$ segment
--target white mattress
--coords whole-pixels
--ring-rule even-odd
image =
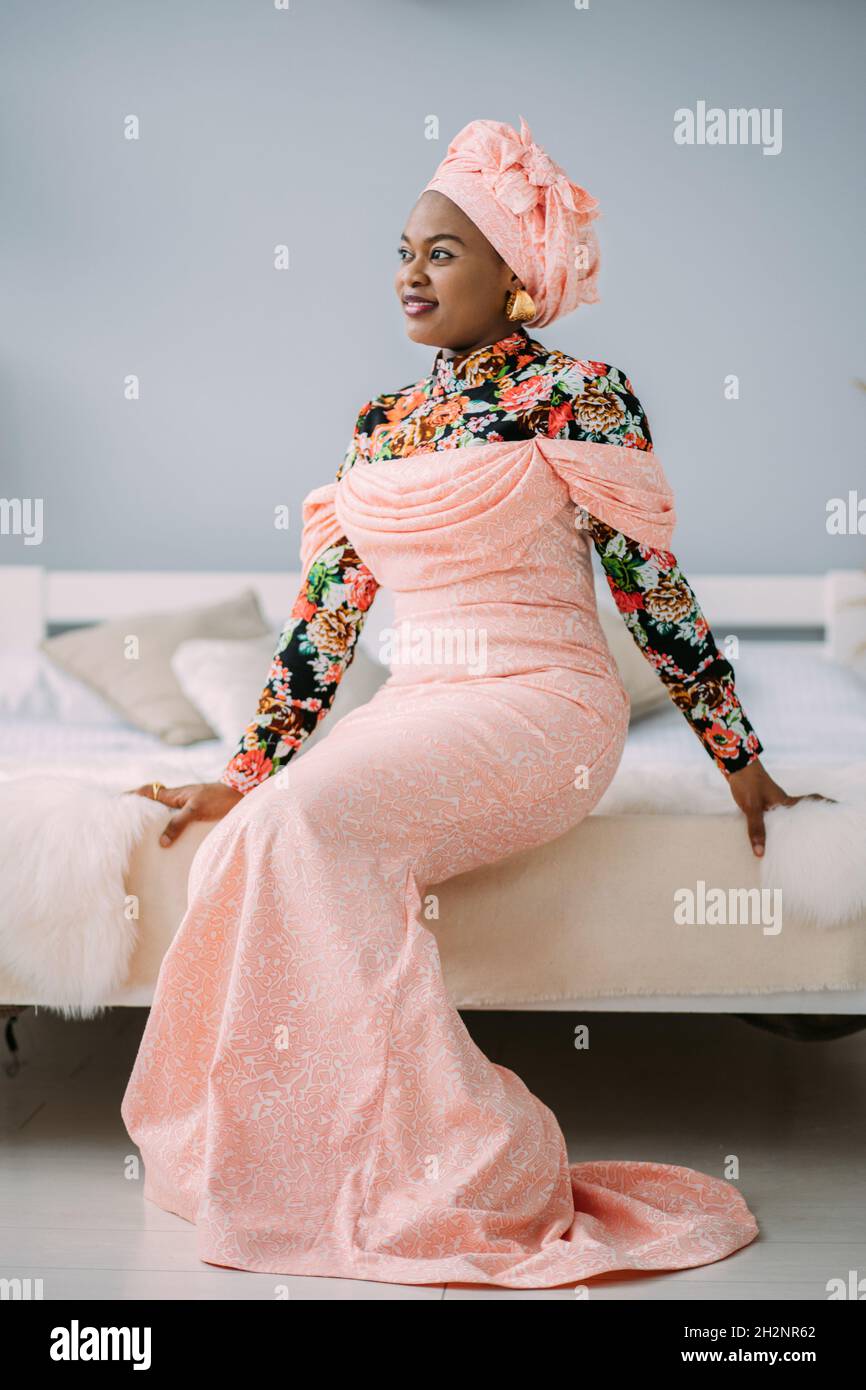
[[[740,642],[740,655],[734,663],[737,690],[744,708],[764,746],[763,763],[842,763],[866,758],[866,684],[856,672],[825,659],[821,643],[754,641]],[[713,769],[712,761],[687,726],[683,714],[671,703],[637,722],[631,729],[622,765],[622,769],[660,761],[695,766],[706,762]]]

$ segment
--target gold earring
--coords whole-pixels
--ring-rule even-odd
[[[522,288],[509,293],[506,303],[506,314],[509,319],[515,321],[524,321],[535,317],[537,310],[536,306],[530,294]]]

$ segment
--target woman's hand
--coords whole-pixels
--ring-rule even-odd
[[[746,817],[748,833],[754,854],[759,857],[763,856],[765,848],[765,834],[764,813],[778,805],[791,806],[804,799],[833,800],[816,793],[799,796],[789,796],[776,784],[763,767],[758,758],[743,768],[729,775],[728,780],[733,798]]]
[[[188,824],[196,820],[213,821],[221,819],[243,798],[241,793],[221,782],[203,784],[192,784],[176,787],[159,786],[156,799],[177,810],[169,820],[159,840],[161,846],[170,846]],[[149,783],[130,791],[153,800],[153,784]]]

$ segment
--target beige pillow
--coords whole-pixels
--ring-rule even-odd
[[[280,634],[271,632],[268,636],[247,641],[198,640],[182,643],[172,658],[172,667],[185,694],[213,727],[222,740],[234,746],[255,714]],[[304,740],[296,757],[327,734],[343,716],[369,700],[389,674],[388,668],[372,658],[359,643],[352,662],[339,684],[329,713]]]
[[[217,737],[214,731],[185,695],[171,666],[171,656],[182,642],[196,638],[242,639],[263,636],[271,631],[263,616],[256,592],[251,587],[231,599],[215,604],[182,609],[140,613],[77,629],[41,640],[39,647],[60,667],[97,691],[132,724],[172,745],[183,745]],[[134,658],[126,655],[130,637],[137,639],[137,652]]]
[[[654,668],[638,647],[619,612],[599,606],[599,617],[601,626],[631,703],[631,720],[636,720],[653,710],[670,703],[670,697]]]

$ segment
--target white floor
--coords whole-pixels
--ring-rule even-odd
[[[598,1300],[824,1300],[828,1279],[866,1276],[866,1095],[866,1030],[829,1042],[794,1042],[772,1036],[733,1018],[713,1016],[467,1013],[465,1019],[478,1044],[492,1059],[515,1070],[556,1113],[568,1139],[571,1159],[639,1158],[680,1163],[721,1175],[725,1155],[740,1156],[740,1185],[762,1228],[757,1242],[725,1260],[698,1269],[660,1274],[623,1273],[587,1281],[588,1297]],[[274,1299],[285,1288],[289,1297],[324,1299],[575,1299],[573,1289],[515,1291],[464,1286],[426,1287],[257,1274],[210,1267],[196,1259],[194,1227],[142,1200],[140,1180],[124,1176],[132,1149],[118,1110],[145,1018],[145,1010],[115,1010],[97,1021],[67,1023],[51,1013],[28,1011],[18,1019],[20,1069],[10,1076],[10,1055],[0,1039],[0,1277],[41,1279],[44,1299]],[[591,1024],[589,1051],[575,1050],[572,1031],[579,1021]]]

